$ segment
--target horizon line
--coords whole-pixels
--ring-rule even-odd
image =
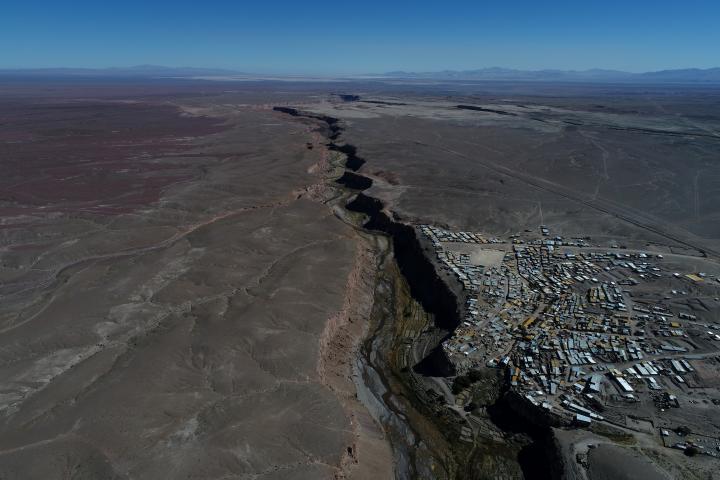
[[[243,75],[290,76],[351,76],[384,75],[396,73],[413,74],[462,73],[489,71],[497,71],[531,73],[556,72],[565,73],[583,73],[600,72],[637,75],[653,73],[680,71],[701,71],[720,70],[720,66],[710,67],[671,67],[654,70],[632,71],[613,68],[598,67],[582,68],[558,68],[554,67],[534,68],[527,68],[505,67],[496,65],[480,67],[456,68],[418,69],[395,68],[383,71],[367,71],[360,73],[334,72],[299,72],[295,71],[275,72],[252,68],[246,69],[241,67],[199,66],[186,65],[174,66],[158,64],[132,64],[134,65],[90,66],[0,66],[0,72],[17,71],[36,71],[69,70],[96,71],[129,70],[141,71],[145,69],[186,70],[215,71]]]

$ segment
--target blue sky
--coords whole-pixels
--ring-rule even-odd
[[[559,68],[564,69],[606,68],[639,71],[693,67],[705,68],[720,66],[720,0],[670,0],[482,1],[367,0],[363,1],[226,1],[204,0],[50,1],[10,0],[0,7],[0,68],[35,67],[100,67],[144,64],[230,68],[251,72],[321,74],[381,72],[392,70],[424,71],[447,69],[468,69],[495,66],[525,69]]]

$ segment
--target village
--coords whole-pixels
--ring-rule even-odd
[[[487,238],[475,232],[455,232],[423,224],[418,229],[434,250],[436,266],[443,275],[460,283],[464,298],[463,321],[442,347],[459,375],[484,367],[503,369],[511,388],[536,407],[582,428],[599,421],[626,427],[635,421],[661,438],[665,446],[717,456],[720,451],[717,427],[703,425],[703,412],[720,408],[720,394],[716,374],[719,362],[720,326],[718,319],[720,288],[719,272],[683,271],[679,267],[699,263],[677,254],[592,244],[589,238],[551,237],[549,228],[544,225],[536,232],[514,235],[507,239]]]

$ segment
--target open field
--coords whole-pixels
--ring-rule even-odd
[[[717,434],[717,344],[707,330],[719,331],[720,219],[720,91],[707,87],[597,86],[480,82],[360,81],[296,82],[33,80],[5,80],[0,88],[0,474],[1,478],[391,478],[407,478],[412,471],[440,477],[437,444],[466,461],[454,472],[522,472],[526,478],[549,478],[533,471],[537,433],[518,430],[497,400],[503,375],[489,374],[481,408],[464,410],[477,391],[453,394],[453,380],[416,368],[453,335],[443,314],[463,316],[463,286],[449,269],[429,278],[410,277],[433,271],[434,248],[429,239],[398,242],[397,236],[427,227],[479,233],[489,244],[442,240],[448,262],[467,257],[467,265],[497,275],[496,291],[520,291],[523,280],[503,281],[517,241],[542,268],[542,241],[562,236],[563,255],[600,254],[607,267],[595,282],[610,285],[638,273],[612,255],[655,257],[659,276],[619,293],[629,308],[663,304],[668,311],[689,313],[670,342],[685,349],[693,369],[681,386],[663,383],[683,393],[681,408],[659,411],[646,386],[638,387],[642,401],[628,407],[610,387],[601,396],[617,431],[558,430],[557,449],[568,471],[599,479],[621,476],[607,459],[622,455],[633,468],[678,478],[711,473],[708,455],[692,459],[662,445],[659,429],[684,425],[703,438]],[[393,242],[361,228],[364,211],[341,208],[359,192],[386,217]],[[525,289],[530,327],[552,301],[540,302]],[[660,345],[669,329],[649,323],[647,339]],[[459,420],[458,432],[440,423],[430,410]],[[576,298],[587,297],[580,285],[571,287]],[[378,368],[388,358],[406,363]],[[363,335],[370,335],[362,353],[357,348]]]
[[[429,219],[461,229],[479,230],[489,234],[510,234],[542,224],[552,225],[553,233],[567,236],[584,234],[628,241],[687,242],[696,248],[715,249],[720,234],[718,212],[720,185],[716,163],[720,140],[717,92],[701,107],[696,97],[616,97],[601,94],[598,98],[540,97],[499,98],[491,95],[445,99],[403,98],[402,105],[396,105],[350,102],[319,107],[318,111],[346,119],[351,126],[344,138],[360,148],[360,155],[375,160],[367,165],[366,172],[380,177],[377,193],[392,201],[394,210],[407,218]],[[403,188],[398,197],[392,198],[393,186],[382,184],[382,177],[392,175]],[[465,104],[482,105],[485,111],[456,108]],[[686,114],[691,105],[699,109],[692,115]]]
[[[98,86],[91,96],[71,88],[37,95],[30,89],[2,97],[0,136],[3,175],[0,184],[0,411],[0,478],[323,478],[352,470],[361,478],[365,471],[355,467],[357,442],[374,443],[359,435],[360,429],[377,436],[370,472],[390,469],[381,433],[352,400],[352,388],[332,376],[345,376],[346,351],[333,353],[334,337],[348,317],[348,281],[357,289],[358,261],[365,248],[355,231],[336,218],[328,207],[311,199],[307,190],[322,181],[318,175],[324,161],[322,148],[307,148],[315,140],[314,126],[293,122],[263,105],[270,94],[246,94],[241,105],[217,106],[191,90],[183,94],[144,92]]]

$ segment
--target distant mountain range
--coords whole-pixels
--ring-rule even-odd
[[[208,76],[242,75],[234,70],[206,68],[184,67],[168,67],[152,65],[138,65],[140,66],[101,68],[44,68],[22,69],[0,69],[0,75],[61,76],[96,77],[137,77],[141,78],[164,77],[185,77]]]
[[[698,69],[684,69],[668,70],[640,73],[633,73],[615,70],[592,69],[586,70],[521,70],[494,67],[481,69],[460,71],[448,70],[433,72],[415,72],[393,71],[380,75],[385,77],[412,79],[457,80],[490,80],[523,81],[557,81],[580,82],[612,82],[653,83],[720,83],[720,68]]]
[[[594,69],[584,70],[558,70],[554,69],[536,70],[522,70],[494,67],[471,70],[448,70],[429,72],[417,72],[395,71],[379,74],[364,75],[360,78],[379,78],[420,79],[446,81],[458,80],[479,81],[513,81],[613,83],[665,83],[720,84],[720,68],[699,69],[695,68],[668,70],[640,73],[633,73],[615,70]],[[144,78],[174,77],[178,78],[248,76],[248,74],[233,70],[226,69],[183,67],[168,67],[152,65],[139,65],[141,66],[105,68],[49,68],[27,69],[0,69],[0,76],[14,76],[97,77],[121,77]],[[303,76],[292,76],[297,79]],[[259,75],[249,75],[255,78]],[[278,78],[282,75],[272,75]]]

